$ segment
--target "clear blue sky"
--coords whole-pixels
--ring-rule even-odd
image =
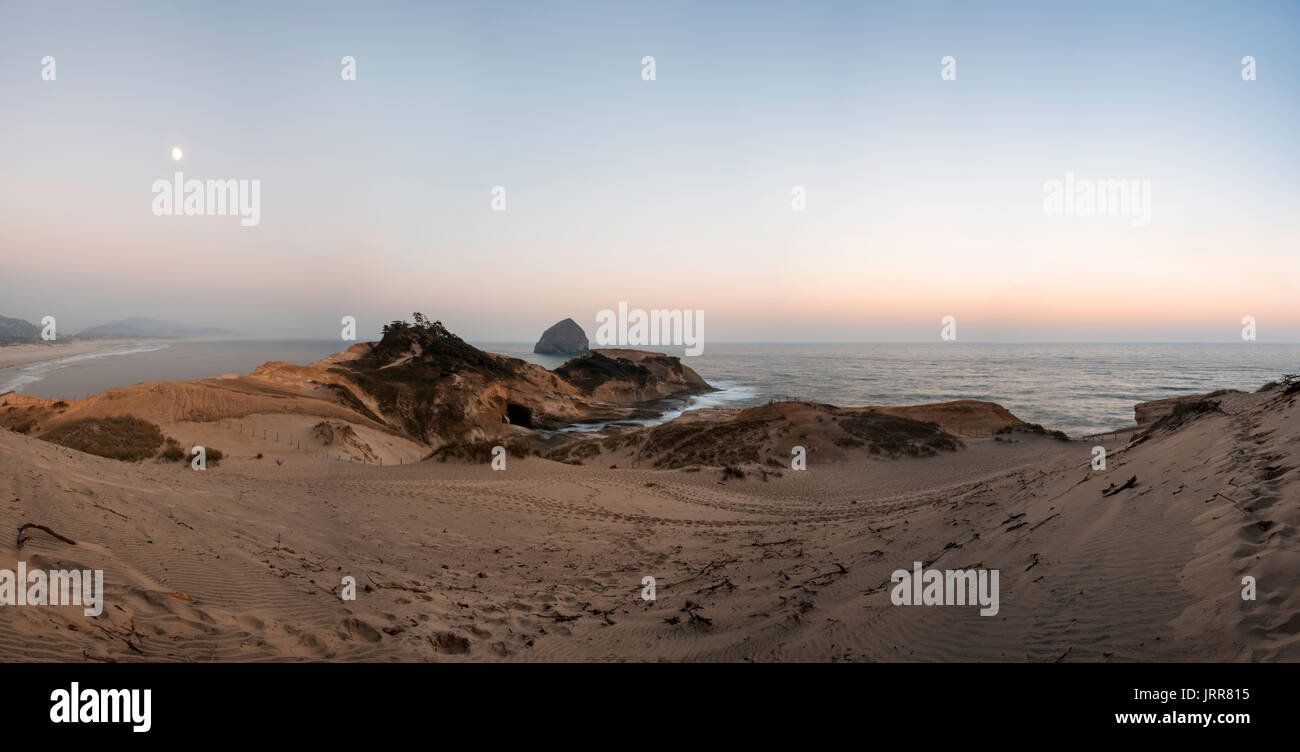
[[[705,309],[711,340],[932,340],[944,315],[957,316],[964,340],[1233,340],[1242,315],[1257,316],[1261,340],[1300,341],[1300,148],[1295,137],[1300,104],[1300,2],[1003,3],[967,2],[343,3],[4,3],[0,31],[0,218],[0,314],[35,319],[54,312],[66,331],[136,314],[224,327],[259,336],[336,336],[341,315],[357,315],[367,337],[385,320],[422,309],[473,340],[525,340],[570,315],[592,332],[596,312],[627,300],[633,307]],[[244,229],[230,217],[154,217],[150,185],[178,169],[198,179],[260,179],[261,225]],[[1083,178],[1151,180],[1151,224],[1137,228],[1125,217],[1045,217],[1042,186],[1069,171]],[[807,188],[807,211],[791,211],[791,187]],[[357,81],[340,80],[341,57],[357,59]],[[57,80],[41,81],[41,57],[56,57]],[[507,189],[507,212],[492,212],[490,190]],[[957,80],[940,80],[943,56],[957,58]],[[1257,60],[1257,81],[1242,81],[1240,60]],[[656,81],[640,78],[644,55],[656,57]]]

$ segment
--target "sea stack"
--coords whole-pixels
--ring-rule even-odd
[[[584,331],[572,318],[566,318],[547,329],[535,345],[533,353],[540,354],[576,356],[586,354],[589,348],[589,343]]]

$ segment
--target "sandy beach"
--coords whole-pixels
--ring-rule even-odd
[[[58,341],[49,343],[25,343],[0,346],[0,369],[29,365],[71,356],[103,351],[114,347],[139,341],[132,339],[97,339],[89,340]]]

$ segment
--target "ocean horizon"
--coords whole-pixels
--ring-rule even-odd
[[[971,398],[999,403],[1024,420],[1080,437],[1133,425],[1133,406],[1140,402],[1225,389],[1251,391],[1300,368],[1300,344],[1220,343],[781,343],[710,342],[702,355],[682,359],[719,391],[692,398],[647,424],[670,420],[685,410],[707,407],[746,407],[773,401],[809,401],[848,407],[867,405],[911,405]],[[149,340],[112,345],[100,350],[0,370],[0,390],[47,398],[79,399],[105,390],[147,381],[197,380],[229,373],[246,374],[269,360],[306,364],[343,350],[351,343],[334,340],[204,340],[186,341]],[[566,357],[533,354],[531,342],[470,342],[487,351],[519,358],[552,370],[565,363]],[[645,348],[683,356],[681,347]]]

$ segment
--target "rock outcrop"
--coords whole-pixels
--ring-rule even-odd
[[[420,319],[413,326],[399,321],[385,328],[384,337],[368,351],[349,360],[335,360],[326,370],[351,382],[372,401],[376,418],[431,446],[480,441],[537,429],[558,429],[570,424],[652,417],[659,412],[646,404],[659,399],[713,391],[707,383],[673,356],[635,351],[610,351],[616,358],[597,351],[572,360],[554,372],[519,359],[483,352],[465,342],[438,323]]]
[[[601,349],[590,351],[586,357],[572,359],[554,371],[597,399],[620,404],[654,401],[682,394],[696,394],[714,391],[697,373],[682,363],[680,358],[659,353],[626,349]]]
[[[381,342],[355,344],[346,351],[305,366],[272,361],[243,376],[228,375],[199,381],[153,382],[114,389],[78,401],[48,400],[9,393],[0,396],[0,426],[39,435],[71,420],[128,415],[160,424],[181,422],[204,423],[256,416],[312,416],[312,436],[318,449],[345,452],[364,462],[379,456],[350,438],[364,432],[373,439],[437,450],[443,446],[536,437],[535,430],[557,430],[573,424],[655,418],[662,410],[654,401],[713,391],[703,379],[673,356],[629,350],[595,352],[573,359],[554,372],[523,360],[480,351],[435,322],[417,316],[415,325],[397,321],[385,327]]]
[[[533,352],[537,354],[562,355],[574,356],[586,354],[589,349],[589,343],[584,331],[572,318],[566,318],[547,329],[535,345]]]
[[[711,408],[690,411],[667,423],[569,443],[547,453],[548,458],[578,464],[598,458],[602,464],[613,462],[622,467],[647,467],[670,468],[756,464],[788,468],[794,446],[802,446],[818,463],[875,456],[880,458],[925,457],[962,448],[964,438],[986,438],[1004,430],[1028,425],[998,404],[965,399],[954,402],[906,407],[873,407],[843,408],[812,402],[776,402],[744,409]]]
[[[1197,404],[1211,398],[1218,397],[1231,393],[1236,393],[1235,390],[1222,390],[1208,394],[1188,395],[1144,402],[1134,406],[1135,420],[1139,428],[1149,428],[1161,420],[1183,410],[1194,409]]]

